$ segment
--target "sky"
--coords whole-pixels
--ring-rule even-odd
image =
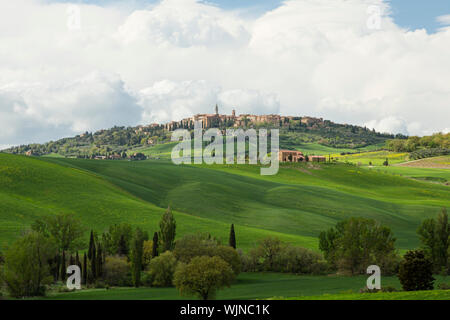
[[[124,126],[178,120],[196,113],[212,113],[217,102],[221,113],[245,113],[319,116],[340,123],[363,125],[385,132],[421,135],[450,131],[450,5],[450,1],[384,0],[216,0],[207,1],[191,0],[133,1],[111,0],[81,1],[16,0],[0,2],[0,148],[19,144],[38,143],[118,125]]]

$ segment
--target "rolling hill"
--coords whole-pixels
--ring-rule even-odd
[[[150,232],[156,231],[160,217],[169,204],[173,208],[177,223],[177,236],[188,233],[209,232],[226,242],[230,223],[235,223],[239,248],[246,250],[259,238],[269,235],[279,236],[282,240],[317,249],[319,232],[332,226],[339,220],[353,216],[372,218],[391,226],[398,240],[396,245],[402,250],[418,246],[416,228],[423,219],[436,215],[443,206],[450,207],[450,190],[447,186],[408,179],[401,176],[346,164],[325,164],[318,166],[299,164],[284,165],[276,176],[260,176],[258,166],[234,165],[220,166],[192,165],[176,166],[168,161],[159,160],[137,161],[110,161],[55,158],[39,158],[0,154],[0,242],[8,243],[40,215],[59,212],[73,212],[81,218],[87,230],[92,229],[101,232],[110,225],[122,221],[141,226]]]

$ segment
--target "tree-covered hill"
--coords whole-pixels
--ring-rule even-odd
[[[57,155],[73,157],[90,158],[97,156],[104,156],[115,155],[123,157],[131,150],[141,147],[152,146],[169,142],[172,134],[161,125],[147,125],[149,126],[125,127],[115,127],[95,132],[86,132],[79,135],[41,144],[30,144],[13,147],[3,151],[7,153],[37,155]],[[280,127],[280,147],[287,149],[295,148],[303,144],[312,143],[330,148],[358,149],[373,145],[385,144],[386,140],[395,138],[404,139],[402,135],[383,134],[367,128],[348,124],[338,124],[328,120],[321,120],[311,123],[303,123],[298,116]],[[255,128],[272,126],[264,124],[255,125],[249,124],[244,128]],[[225,126],[219,129],[226,129]]]

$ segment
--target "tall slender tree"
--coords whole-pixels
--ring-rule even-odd
[[[152,244],[152,258],[158,256],[158,244],[159,240],[158,238],[158,234],[159,233],[155,232],[154,233]]]
[[[143,251],[143,245],[145,238],[144,232],[139,228],[137,228],[132,241],[131,263],[132,271],[132,277],[133,283],[135,287],[139,287],[140,285],[142,265]]]
[[[121,235],[119,240],[118,247],[118,254],[122,256],[127,256],[128,254],[128,248],[124,235]]]
[[[95,249],[95,242],[94,237],[93,230],[91,230],[90,235],[89,245],[88,254],[88,259],[91,260],[93,256],[93,253]]]
[[[96,268],[97,278],[101,277],[103,274],[103,257],[102,248],[100,244],[99,244],[97,248],[96,264]]]
[[[65,251],[62,251],[61,263],[60,276],[62,281],[65,281],[66,277],[66,262]]]
[[[236,249],[236,240],[235,235],[234,224],[231,225],[229,240],[229,246],[234,247],[232,248]]]
[[[176,223],[170,207],[170,205],[165,213],[164,213],[160,222],[160,228],[159,239],[162,244],[162,252],[174,249],[174,244],[176,232]]]
[[[83,272],[83,276],[84,284],[87,285],[88,283],[88,272],[87,261],[87,257],[86,253],[84,253],[83,262],[83,269],[82,267]]]
[[[82,267],[78,252],[79,251],[76,251],[75,264],[81,269]]]
[[[58,281],[59,279],[60,271],[61,255],[58,253],[55,258],[56,263],[55,274],[55,280]]]
[[[96,266],[97,262],[96,255],[96,249],[95,244],[93,244],[92,257],[90,260],[91,268],[91,276],[92,282],[96,282],[95,281],[97,278],[97,270]]]

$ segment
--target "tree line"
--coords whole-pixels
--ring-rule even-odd
[[[374,264],[379,266],[384,274],[398,275],[404,290],[433,289],[433,274],[450,274],[450,229],[447,212],[443,208],[436,218],[424,220],[417,231],[422,244],[420,249],[409,251],[402,258],[395,247],[396,240],[391,229],[373,220],[361,218],[352,218],[342,221],[319,235],[319,248],[321,253],[287,243],[273,237],[267,237],[259,240],[245,253],[237,247],[235,225],[230,226],[228,243],[224,245],[216,238],[209,234],[188,234],[176,239],[176,222],[170,206],[161,217],[158,230],[151,236],[139,227],[134,228],[126,223],[112,225],[101,234],[90,230],[88,242],[82,239],[86,231],[79,220],[72,214],[60,214],[48,216],[36,220],[28,231],[8,248],[4,255],[0,253],[0,279],[5,285],[11,297],[21,297],[45,295],[47,288],[64,285],[67,276],[66,269],[68,265],[78,265],[82,273],[82,283],[85,288],[106,288],[118,286],[143,286],[164,287],[175,286],[182,295],[190,295],[205,299],[212,299],[217,291],[232,284],[240,272],[281,272],[299,274],[345,274],[352,275],[365,274],[367,267]]]

